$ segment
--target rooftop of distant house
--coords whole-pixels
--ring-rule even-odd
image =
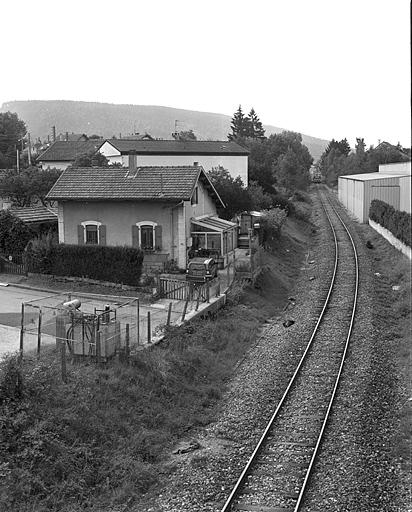
[[[238,155],[245,156],[249,154],[249,151],[233,141],[192,141],[170,140],[143,140],[121,139],[108,139],[107,141],[122,154],[127,154],[134,150],[138,154],[179,154],[202,155]]]
[[[38,156],[38,160],[41,162],[65,161],[70,162],[75,160],[79,156],[89,152],[96,151],[101,147],[104,142],[104,139],[90,139],[86,141],[56,141],[49,146],[43,153]]]

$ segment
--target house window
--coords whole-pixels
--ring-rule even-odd
[[[141,249],[145,251],[153,251],[161,246],[161,236],[160,232],[161,228],[156,222],[148,221],[144,221],[136,223],[137,229],[136,237],[135,239]]]
[[[85,221],[80,224],[83,228],[83,243],[89,245],[98,245],[102,243],[101,236],[101,232],[102,226],[101,222],[95,221]]]
[[[153,250],[154,248],[154,226],[148,225],[144,225],[140,226],[141,248],[144,250]]]
[[[198,187],[196,186],[193,192],[191,199],[191,205],[197,205],[198,203]]]
[[[98,226],[94,225],[86,225],[85,234],[85,244],[98,245]]]

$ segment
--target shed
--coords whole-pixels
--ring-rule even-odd
[[[406,205],[405,195],[404,191],[408,185],[410,177],[406,175],[386,174],[380,172],[378,173],[370,173],[340,176],[338,184],[338,196],[341,203],[362,223],[368,222],[370,204],[373,199],[379,199],[389,204],[398,210],[403,209],[410,212],[410,204]],[[401,206],[401,188],[402,190],[402,209]]]

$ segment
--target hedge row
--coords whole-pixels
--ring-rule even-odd
[[[370,219],[376,222],[388,230],[399,240],[410,247],[411,247],[411,214],[406,212],[397,210],[390,205],[380,200],[373,200],[371,203],[369,214]]]
[[[142,270],[143,254],[141,250],[130,247],[121,247],[55,244],[51,237],[47,236],[30,242],[25,251],[25,261],[28,271],[63,276],[82,277],[125,284],[134,286],[138,285]]]

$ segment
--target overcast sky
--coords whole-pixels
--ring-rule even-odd
[[[356,137],[364,137],[367,144],[377,144],[379,139],[410,146],[410,45],[409,0],[116,0],[37,0],[20,0],[19,2],[3,1],[0,10],[1,73],[0,88],[0,103],[14,100],[59,99],[169,106],[232,115],[240,103],[246,112],[253,106],[263,122],[326,139],[347,137],[353,147]]]

